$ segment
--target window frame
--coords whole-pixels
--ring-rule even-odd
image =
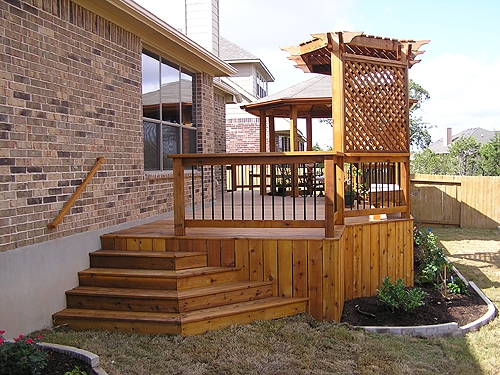
[[[141,71],[143,80],[141,89],[142,97],[151,91],[144,92],[145,83],[144,85],[145,72],[144,55],[156,61],[158,69],[156,74],[151,74],[157,76],[159,101],[157,109],[159,118],[146,117],[144,114],[144,98],[142,103],[143,111],[142,120],[143,126],[144,168],[145,172],[157,172],[172,171],[172,167],[165,165],[166,154],[164,152],[164,142],[165,138],[163,132],[164,126],[168,127],[175,128],[177,135],[175,140],[178,152],[176,153],[197,153],[197,147],[193,147],[193,150],[188,149],[184,150],[184,144],[190,145],[191,143],[189,139],[193,132],[197,141],[197,126],[194,115],[196,84],[196,74],[158,54],[144,47],[142,51]],[[162,86],[170,81],[163,81],[166,76],[162,77],[162,66],[167,66],[177,71],[177,79],[169,82],[178,84],[178,98],[177,121],[167,120],[163,119],[164,114]],[[156,126],[155,150],[156,154],[155,168],[146,168],[146,157],[145,153],[146,145],[146,138],[144,134],[146,123],[155,124]],[[184,124],[184,114],[185,106],[182,95],[183,81],[190,76],[191,96],[191,115],[189,125]],[[184,139],[185,134],[189,136],[186,143]]]

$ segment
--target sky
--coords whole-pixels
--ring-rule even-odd
[[[268,86],[271,94],[313,77],[313,75],[298,70],[279,47],[296,45],[311,39],[311,34],[340,31],[362,31],[366,34],[397,39],[431,40],[419,50],[427,51],[418,57],[421,61],[409,70],[410,77],[429,92],[431,98],[423,103],[417,114],[430,126],[432,141],[436,141],[444,136],[446,128],[451,127],[454,134],[469,128],[480,127],[489,130],[500,130],[500,105],[496,96],[500,83],[500,20],[500,0],[307,0],[219,0],[220,16],[220,34],[260,58],[276,79]],[[176,28],[183,27],[184,0],[134,0],[138,3]],[[313,135],[313,143],[327,144],[332,130],[320,127]]]

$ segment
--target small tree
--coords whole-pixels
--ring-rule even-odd
[[[500,176],[500,133],[497,132],[493,138],[487,143],[482,146],[479,151],[481,157],[483,174],[489,176]]]
[[[420,108],[422,103],[430,98],[430,93],[417,83],[410,79],[409,84],[409,97],[418,101],[410,110],[410,145],[417,149],[424,149],[430,145],[431,141],[431,136],[428,130],[431,126],[427,123],[423,121],[422,117],[417,117],[415,113]]]
[[[430,174],[437,174],[446,175],[451,173],[453,167],[451,164],[450,158],[448,154],[437,154],[428,148],[427,148],[422,151],[415,153],[411,162],[411,173]]]
[[[482,174],[481,167],[481,158],[479,152],[481,145],[472,137],[460,137],[449,146],[449,155],[452,162],[452,174],[467,176],[474,176]]]

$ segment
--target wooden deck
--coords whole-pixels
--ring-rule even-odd
[[[174,220],[163,220],[111,233],[101,236],[102,250],[91,254],[91,268],[79,272],[80,287],[67,292],[68,308],[54,315],[57,324],[66,324],[75,329],[93,328],[148,333],[197,334],[235,324],[247,323],[257,319],[271,319],[306,312],[320,321],[340,321],[344,300],[358,297],[374,295],[383,277],[402,278],[408,286],[413,283],[413,245],[412,241],[413,221],[395,213],[384,220],[375,220],[370,216],[346,218],[345,225],[336,225],[334,238],[326,238],[323,228],[227,228],[194,227],[186,228],[186,236],[174,236]],[[317,213],[323,209],[318,205]]]
[[[240,268],[241,278],[253,281],[272,281],[275,294],[284,297],[309,297],[308,312],[318,320],[340,320],[344,300],[376,294],[383,277],[402,278],[406,285],[413,285],[413,219],[401,218],[399,214],[391,214],[384,220],[376,220],[369,216],[346,218],[345,225],[335,227],[335,238],[325,238],[322,228],[211,228],[205,227],[187,228],[185,236],[174,236],[173,221],[164,220],[112,233],[102,236],[103,248],[138,251],[206,251],[209,266],[232,266]]]

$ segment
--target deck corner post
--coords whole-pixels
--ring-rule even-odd
[[[344,184],[345,179],[344,170],[344,156],[337,156],[335,167],[335,171],[336,183],[335,187],[336,191],[335,192],[337,199],[337,217],[336,224],[344,225],[345,217],[345,209]]]
[[[324,182],[325,204],[325,237],[330,238],[334,237],[335,208],[334,205],[335,183],[335,171],[334,154],[325,156],[324,163]]]
[[[401,181],[404,201],[407,208],[406,211],[402,212],[401,215],[402,218],[411,218],[410,209],[410,200],[411,202],[410,195],[410,166],[409,157],[407,157],[405,161],[401,163],[402,167],[401,176]]]
[[[174,187],[174,236],[186,236],[185,227],[185,203],[184,180],[184,175],[183,162],[182,158],[174,158],[173,163]]]

